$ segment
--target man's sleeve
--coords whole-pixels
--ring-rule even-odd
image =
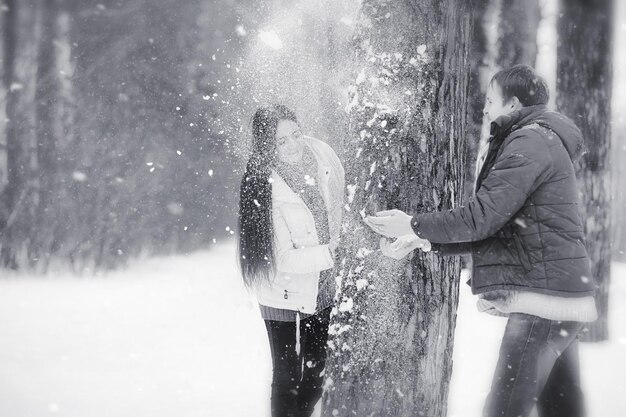
[[[435,243],[473,242],[482,240],[492,235],[505,225],[521,208],[529,196],[538,186],[545,177],[551,165],[550,153],[543,139],[536,134],[526,135],[518,132],[517,137],[511,139],[482,183],[473,200],[466,205],[446,211],[415,215],[411,222],[414,232],[420,237]]]
[[[450,243],[446,244],[436,243],[432,243],[431,251],[436,253],[442,256],[454,256],[467,255],[471,253],[471,242],[462,242],[460,243]]]

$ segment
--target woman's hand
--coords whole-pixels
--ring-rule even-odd
[[[392,243],[387,238],[380,238],[380,247],[381,251],[384,255],[398,260],[403,258],[414,250],[418,248],[425,252],[431,251],[431,243],[427,240],[421,239],[414,235],[405,235],[400,237]]]

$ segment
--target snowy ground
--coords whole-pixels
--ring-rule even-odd
[[[126,270],[95,278],[60,276],[45,278],[11,277],[0,279],[0,417],[37,417],[50,416],[85,417],[175,417],[261,417],[268,416],[270,371],[269,351],[263,325],[253,301],[238,282],[232,246],[222,246],[211,252],[203,252],[184,257],[171,257],[140,262]],[[483,399],[489,386],[504,320],[476,313],[473,299],[465,286],[462,290],[456,341],[454,377],[451,384],[450,417],[479,416]],[[614,266],[612,310],[612,342],[598,345],[585,345],[582,350],[583,373],[592,417],[622,417],[626,415],[626,385],[621,377],[626,374],[626,327],[621,320],[626,314],[626,264]]]

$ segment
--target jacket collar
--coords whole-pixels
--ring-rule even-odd
[[[531,123],[535,119],[547,111],[547,107],[544,105],[536,105],[534,106],[524,107],[518,110],[501,116],[491,123],[490,128],[490,141],[496,138],[502,138],[507,136],[512,132],[522,127]]]
[[[327,202],[328,198],[328,179],[329,181],[331,167],[326,164],[319,152],[308,137],[305,137],[305,144],[312,152],[315,157],[318,168],[318,173],[316,181],[319,181],[319,185],[323,199]],[[273,181],[272,186],[272,195],[277,201],[296,203],[303,202],[300,196],[293,191],[273,168],[271,177]]]

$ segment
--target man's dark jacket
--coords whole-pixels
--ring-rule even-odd
[[[572,121],[559,113],[548,111],[544,105],[526,107],[497,119],[491,126],[491,135],[488,153],[477,180],[475,196],[468,204],[448,211],[415,215],[411,224],[417,235],[430,241],[443,253],[454,254],[456,248],[471,252],[473,268],[471,283],[473,293],[477,294],[498,289],[518,290],[570,297],[587,296],[595,292],[578,204],[578,192],[573,161],[582,155],[583,145],[582,134]]]

